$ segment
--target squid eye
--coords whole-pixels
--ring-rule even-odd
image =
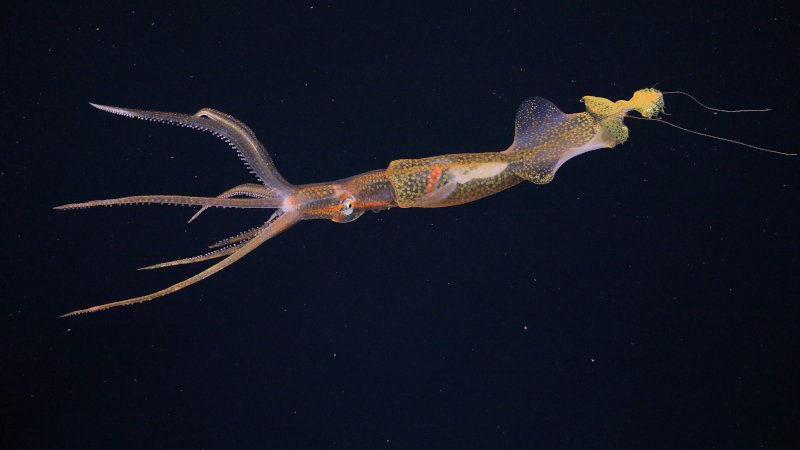
[[[352,214],[354,210],[353,200],[352,198],[348,198],[341,202],[341,211],[344,215],[348,215]]]

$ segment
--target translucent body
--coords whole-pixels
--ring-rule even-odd
[[[166,195],[144,195],[63,205],[55,209],[70,209],[143,203],[197,206],[202,207],[190,222],[208,207],[269,208],[276,210],[264,224],[211,245],[212,251],[203,255],[152,265],[144,269],[153,269],[225,258],[190,278],[154,293],[70,312],[68,316],[148,301],[174,292],[208,277],[237,261],[263,243],[302,220],[326,219],[341,223],[351,222],[368,210],[376,212],[398,206],[404,208],[418,207],[427,208],[452,206],[474,201],[499,192],[527,180],[539,184],[550,182],[558,168],[569,159],[590,150],[613,147],[626,141],[629,132],[622,122],[629,110],[636,110],[645,117],[654,117],[664,108],[662,94],[654,89],[644,89],[636,92],[630,100],[613,102],[604,98],[587,96],[582,98],[588,111],[567,115],[546,99],[534,97],[521,104],[516,117],[514,141],[508,149],[498,152],[453,154],[416,159],[404,159],[391,162],[387,169],[368,172],[332,182],[292,186],[281,176],[265,148],[246,125],[229,115],[205,107],[193,115],[93,105],[99,109],[124,116],[188,127],[209,132],[221,138],[238,151],[241,157],[262,184],[242,184],[213,197]]]

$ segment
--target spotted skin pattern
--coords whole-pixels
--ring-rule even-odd
[[[407,159],[392,161],[385,172],[394,191],[395,201],[401,208],[418,207],[441,207],[452,206],[474,201],[501,191],[525,181],[508,169],[509,156],[499,152],[490,153],[469,153],[446,155],[420,159]],[[504,170],[490,176],[482,177],[476,176],[462,184],[453,179],[457,172],[478,168],[489,163],[497,163],[507,166]],[[456,185],[454,190],[445,197],[436,202],[419,204],[419,200],[424,198],[441,189],[445,189],[454,182]],[[488,173],[492,173],[501,167],[496,164]]]
[[[643,89],[635,93],[631,100],[612,102],[604,98],[587,96],[582,99],[588,110],[582,113],[566,114],[549,101],[540,97],[534,97],[524,102],[518,110],[515,126],[515,138],[510,148],[502,152],[454,154],[418,159],[404,159],[391,162],[386,172],[395,193],[395,199],[399,207],[445,207],[471,202],[504,190],[526,180],[539,184],[550,183],[557,169],[567,160],[584,152],[599,148],[612,148],[627,141],[628,131],[622,121],[629,110],[636,110],[646,117],[653,117],[664,109],[663,97],[655,89]],[[469,180],[452,187],[453,172],[473,170],[474,176]],[[432,196],[436,187],[448,195]],[[492,171],[504,162],[505,170]],[[495,165],[486,170],[480,168],[488,165]]]
[[[213,197],[202,197],[171,195],[143,195],[62,205],[54,209],[66,210],[102,206],[148,204],[199,206],[200,210],[192,219],[208,208],[263,208],[276,210],[264,224],[211,245],[212,251],[199,256],[175,260],[145,267],[154,269],[224,258],[198,274],[154,293],[77,310],[63,315],[70,316],[144,302],[173,293],[208,277],[229,266],[268,240],[303,220],[324,219],[340,223],[352,222],[367,211],[377,212],[395,207],[407,208],[416,207],[424,208],[445,207],[471,202],[502,191],[527,180],[539,184],[549,183],[560,166],[569,159],[590,150],[614,147],[627,141],[628,131],[622,121],[632,109],[647,118],[656,117],[664,109],[663,95],[655,89],[644,89],[636,92],[630,100],[611,101],[600,97],[583,96],[586,112],[566,114],[546,99],[534,97],[524,102],[517,112],[514,142],[506,150],[498,152],[453,154],[416,159],[393,160],[386,169],[368,172],[332,182],[301,185],[292,185],[280,175],[267,151],[248,127],[230,115],[208,108],[201,109],[193,115],[123,108],[92,104],[98,109],[123,116],[187,127],[209,132],[222,139],[234,148],[263,185],[242,184]]]

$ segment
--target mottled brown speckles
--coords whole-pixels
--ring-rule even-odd
[[[476,200],[498,192],[520,183],[522,179],[516,176],[510,170],[503,170],[494,176],[472,179],[462,184],[458,183],[453,191],[442,202],[434,204],[420,204],[420,200],[428,193],[428,184],[433,171],[442,171],[435,188],[442,189],[450,183],[455,183],[454,176],[449,170],[468,168],[485,163],[505,163],[509,161],[509,155],[501,153],[466,153],[438,156],[429,158],[396,160],[391,163],[386,171],[387,177],[392,185],[398,206],[406,208],[411,207],[440,207],[456,205]]]
[[[247,126],[229,115],[205,107],[193,116],[176,113],[138,110],[98,105],[94,106],[105,111],[125,116],[168,123],[211,132],[234,147],[267,187],[251,184],[237,186],[215,198],[172,196],[140,196],[63,205],[59,209],[139,203],[183,204],[201,206],[278,208],[264,225],[219,242],[211,247],[231,245],[201,256],[179,260],[147,267],[154,268],[204,261],[219,257],[225,258],[188,279],[151,294],[74,311],[64,316],[87,313],[147,301],[173,293],[208,277],[231,265],[263,243],[302,220],[327,219],[337,222],[351,222],[368,210],[377,211],[394,207],[445,207],[470,202],[504,190],[526,179],[541,184],[548,183],[563,162],[583,152],[624,143],[629,133],[622,121],[629,110],[636,110],[646,118],[657,116],[664,108],[663,95],[655,89],[643,89],[635,93],[631,100],[612,102],[606,99],[588,96],[583,98],[588,112],[566,115],[548,100],[535,97],[523,103],[518,111],[513,144],[508,150],[496,153],[471,153],[392,161],[386,170],[369,172],[333,182],[294,186],[285,181],[275,168],[269,155]],[[239,195],[257,197],[246,199],[226,198]]]
[[[508,188],[525,179],[538,184],[546,184],[552,180],[557,169],[567,160],[581,153],[599,148],[612,148],[625,142],[628,137],[628,128],[622,123],[628,111],[635,110],[648,118],[662,111],[664,106],[662,93],[654,89],[644,89],[636,92],[630,100],[613,102],[605,98],[590,96],[582,97],[588,111],[582,113],[566,114],[549,101],[540,97],[534,97],[522,103],[517,113],[514,142],[507,151],[498,153],[454,154],[413,160],[407,159],[392,162],[387,170],[387,177],[394,190],[398,205],[402,207],[438,207],[455,205],[479,199]],[[503,162],[508,164],[507,168],[494,176],[474,179],[454,187],[451,180],[455,168],[477,167],[483,164]],[[445,195],[435,198],[436,188]]]

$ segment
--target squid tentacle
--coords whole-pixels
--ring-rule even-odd
[[[149,294],[124,300],[104,304],[70,312],[60,317],[65,317],[97,311],[144,302],[170,294],[200,281],[213,275],[234,263],[255,249],[266,241],[284,231],[296,223],[301,219],[301,214],[295,211],[287,211],[276,215],[263,225],[254,237],[225,258],[210,267],[187,279],[159,291]]]
[[[244,196],[254,198],[273,198],[277,201],[279,201],[272,190],[268,187],[251,183],[247,183],[231,188],[220,194],[215,198],[229,198],[239,196]],[[195,220],[198,216],[209,208],[209,206],[203,206],[188,220],[188,224]]]
[[[294,186],[287,182],[280,174],[266,149],[257,139],[254,133],[243,123],[234,117],[210,108],[203,108],[193,115],[177,113],[132,109],[89,103],[96,108],[111,113],[138,119],[159,122],[206,131],[220,138],[236,150],[247,165],[249,170],[255,174],[260,181],[283,196],[287,195],[295,190]]]
[[[148,270],[168,267],[205,261],[225,256],[234,252],[261,231],[264,227],[269,225],[281,215],[276,211],[267,221],[264,225],[247,230],[212,245],[208,247],[217,249],[199,256],[184,258],[156,264],[140,268],[137,270]]]
[[[227,238],[216,242],[208,246],[208,247],[212,249],[221,247],[252,238],[258,231],[258,226],[249,230],[247,230]]]
[[[261,227],[255,227],[248,230],[243,231],[237,234],[217,242],[208,246],[208,247],[212,249],[226,246],[250,239],[258,233]],[[282,210],[280,210],[273,213],[271,217],[266,222],[269,223],[276,219],[279,214]]]
[[[244,242],[240,242],[236,244],[227,246],[198,256],[179,259],[143,267],[136,270],[149,270],[175,266],[179,265],[190,264],[205,261],[222,257],[235,252],[240,247],[246,243],[246,239]]]
[[[281,200],[274,198],[250,198],[240,199],[205,197],[173,195],[141,195],[139,196],[132,196],[113,199],[95,200],[79,203],[74,203],[57,206],[53,209],[60,210],[66,210],[87,208],[101,206],[134,205],[156,204],[169,205],[194,206],[231,208],[277,208],[281,206]]]

